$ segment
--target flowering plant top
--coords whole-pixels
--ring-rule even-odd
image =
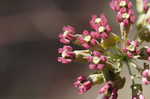
[[[103,84],[103,87],[97,92],[103,96],[102,99],[117,99],[118,95],[118,91],[124,87],[126,79],[126,77],[122,76],[121,73],[123,70],[123,66],[127,67],[129,73],[132,81],[131,87],[132,93],[132,99],[144,99],[142,84],[149,85],[150,83],[150,70],[148,62],[150,61],[150,49],[148,46],[144,46],[142,42],[150,42],[150,3],[146,0],[136,0],[136,5],[138,16],[135,16],[135,12],[133,9],[133,3],[129,0],[111,0],[110,5],[111,9],[115,12],[117,21],[120,26],[120,36],[114,33],[111,26],[110,26],[108,18],[104,14],[96,15],[92,15],[92,16],[89,22],[91,29],[89,30],[85,30],[81,33],[77,33],[74,27],[69,25],[63,27],[63,33],[59,33],[59,39],[61,43],[65,44],[63,47],[58,49],[58,53],[62,56],[58,57],[58,62],[66,64],[73,62],[84,62],[89,63],[88,68],[94,72],[88,76],[81,76],[77,77],[74,83],[74,86],[79,89],[79,94],[84,94],[93,87],[98,84],[98,85]],[[130,41],[129,34],[132,29],[132,25],[136,27],[136,38]],[[76,50],[68,44],[73,44],[77,45],[82,49]],[[142,62],[143,65],[141,66],[138,65],[138,61]]]

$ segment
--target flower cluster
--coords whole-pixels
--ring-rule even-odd
[[[96,34],[96,36],[91,34],[93,34],[93,32],[90,33],[89,31],[85,30],[84,30],[82,34],[83,35],[77,38],[79,42],[79,44],[85,48],[89,48],[98,44],[98,42],[96,38],[98,38]]]
[[[139,47],[139,42],[137,41],[132,41],[128,40],[127,45],[127,47],[122,50],[126,53],[129,58],[133,58],[135,56],[139,55],[141,51],[139,51],[141,50],[137,48]]]
[[[123,49],[123,53],[124,51],[128,57],[129,58],[137,58],[146,60],[150,61],[150,48],[146,46],[141,48],[139,48],[139,42],[137,41],[132,41],[128,40],[127,43],[127,47]]]
[[[105,39],[108,38],[110,33],[111,33],[112,29],[110,25],[108,24],[108,20],[106,16],[103,14],[102,14],[99,16],[93,15],[91,21],[90,20],[90,25],[91,25],[93,29],[95,29],[96,32],[94,32],[91,34],[97,38],[101,38]]]
[[[133,10],[133,5],[131,1],[129,0],[112,0],[112,2],[110,4],[111,8],[115,11],[117,12],[117,14],[116,18],[119,23],[123,23],[125,27],[126,26],[129,26],[130,24],[134,24],[136,19],[135,14]]]
[[[79,93],[82,94],[88,91],[92,86],[92,82],[85,77],[83,76],[79,76],[74,83],[74,86],[77,88],[79,88]]]
[[[60,53],[62,57],[58,57],[58,61],[66,64],[72,62],[72,60],[75,56],[75,52],[74,54],[73,49],[71,46],[64,46],[63,48],[59,48],[58,51],[58,53]]]
[[[102,55],[103,54],[97,51],[94,51],[92,54],[92,56],[88,56],[88,60],[90,64],[89,65],[89,69],[94,70],[103,70],[104,66],[105,67],[107,59],[107,57]]]
[[[74,27],[70,25],[63,27],[63,33],[59,33],[59,41],[64,44],[63,48],[59,48],[57,52],[61,55],[58,58],[58,62],[66,64],[73,62],[80,62],[87,63],[89,69],[93,72],[87,76],[81,76],[77,77],[73,85],[78,89],[80,94],[84,94],[85,93],[96,85],[100,85],[103,84],[98,93],[102,95],[102,99],[117,99],[119,90],[123,88],[126,80],[126,76],[122,76],[121,74],[125,66],[126,67],[131,78],[132,99],[145,99],[143,92],[142,84],[146,85],[150,84],[150,65],[146,63],[150,61],[150,47],[144,46],[143,43],[150,42],[150,15],[149,2],[146,0],[136,0],[138,18],[136,23],[136,17],[133,10],[133,3],[129,0],[112,0],[110,4],[112,9],[118,13],[116,18],[120,25],[120,32],[121,36],[119,36],[113,32],[112,28],[109,24],[108,19],[104,14],[97,15],[93,15],[89,22],[91,29],[87,30],[87,29],[80,32],[76,32]],[[137,33],[133,41],[129,36],[130,29],[135,29]],[[138,61],[140,61],[143,65],[139,67]],[[130,28],[131,26],[135,26],[135,28]],[[78,45],[73,47],[72,46],[73,44]],[[144,83],[139,83],[139,80],[143,82]]]
[[[59,36],[61,44],[62,43],[66,44],[70,44],[71,42],[74,38],[75,29],[71,26],[64,26],[63,29],[63,34],[62,32]]]
[[[118,91],[115,87],[114,89],[112,82],[107,82],[99,91],[100,94],[103,94],[104,98],[103,96],[104,99],[109,99],[109,98],[113,99],[117,99],[118,95]]]

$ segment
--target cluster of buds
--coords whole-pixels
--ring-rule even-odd
[[[133,5],[131,1],[129,0],[112,0],[112,2],[110,4],[111,8],[115,11],[117,12],[117,14],[116,18],[119,23],[123,23],[125,27],[126,26],[129,26],[130,24],[134,24],[136,20],[135,14],[133,10]]]
[[[79,89],[79,93],[82,94],[86,92],[90,89],[93,87],[91,86],[94,86],[96,84],[103,83],[105,80],[104,74],[100,73],[102,74],[92,74],[88,76],[90,77],[81,76],[77,77],[75,82],[73,84],[75,87]]]
[[[140,49],[138,49],[139,45],[139,42],[137,41],[132,41],[128,40],[127,43],[127,47],[122,50],[127,54],[127,55],[129,58],[133,58],[135,55],[135,57],[140,54],[141,50],[140,52]]]
[[[97,45],[99,43],[96,38],[99,38],[97,37],[94,35],[95,36],[91,35],[94,33],[92,32],[90,33],[89,31],[85,30],[84,30],[82,34],[83,35],[77,38],[79,44],[85,48],[87,48],[87,49],[92,47],[93,46]]]
[[[104,66],[105,67],[107,59],[107,57],[102,55],[100,52],[96,51],[95,50],[92,54],[92,56],[88,56],[88,61],[90,62],[89,67],[89,69],[94,70],[103,70]]]
[[[132,83],[131,87],[132,91],[132,99],[145,99],[143,95],[143,91],[142,84],[137,83],[137,79],[143,81],[143,84],[147,85],[150,84],[150,74],[149,63],[148,65],[145,63],[150,61],[150,48],[142,45],[145,41],[150,43],[150,15],[149,2],[146,0],[136,0],[137,4],[138,20],[136,22],[136,17],[133,10],[133,3],[129,0],[112,0],[110,5],[113,10],[117,12],[117,20],[120,25],[120,32],[121,36],[119,36],[111,31],[113,31],[111,27],[108,22],[108,18],[103,14],[98,15],[93,15],[89,23],[91,27],[91,30],[84,30],[81,32],[76,33],[75,28],[70,25],[63,27],[63,33],[59,33],[59,41],[64,44],[65,44],[63,48],[59,48],[58,53],[62,56],[58,57],[58,62],[66,64],[73,62],[84,62],[89,64],[88,67],[93,73],[86,77],[84,76],[79,76],[74,83],[74,86],[79,89],[79,93],[82,94],[86,93],[89,90],[95,85],[99,85],[103,84],[98,93],[102,95],[102,99],[118,99],[118,93],[119,89],[123,88],[126,80],[124,76],[122,77],[121,73],[125,66],[128,70]],[[131,29],[136,29],[138,33],[137,32],[136,38],[133,40],[127,36],[129,35]],[[79,46],[77,50],[68,44],[74,44]],[[138,66],[138,60],[143,61],[143,66]],[[135,28],[129,28],[131,25],[132,27],[134,23]]]
[[[92,86],[93,85],[92,82],[85,77],[83,76],[79,76],[74,83],[74,86],[79,89],[79,93],[82,94],[88,91]]]
[[[63,29],[63,33],[59,35],[60,41],[62,43],[66,44],[70,44],[71,42],[74,38],[75,29],[71,26],[64,26]]]
[[[63,48],[59,48],[58,51],[59,54],[60,52],[61,56],[62,57],[58,57],[58,61],[66,64],[72,62],[72,60],[75,56],[75,52],[74,54],[73,49],[71,46],[64,46]]]
[[[102,14],[99,16],[93,15],[91,20],[90,23],[91,27],[97,32],[94,32],[91,34],[97,38],[101,38],[105,39],[108,38],[110,33],[111,33],[112,29],[110,25],[108,24],[108,20],[106,16],[103,14]]]

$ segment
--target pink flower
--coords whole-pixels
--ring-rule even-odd
[[[100,26],[106,26],[108,24],[108,20],[104,14],[102,14],[99,16],[93,15],[91,21],[90,19],[90,24],[95,30],[95,27]]]
[[[107,94],[108,91],[110,91],[108,90],[112,88],[112,83],[110,82],[109,82],[105,83],[105,84],[99,91],[100,94]]]
[[[147,12],[149,8],[148,4],[148,0],[143,0],[144,2],[144,12],[146,13]]]
[[[139,94],[139,99],[145,99],[145,97],[141,94],[140,96]]]
[[[74,35],[75,31],[74,27],[67,25],[69,26],[64,26],[63,29],[63,33],[59,34],[59,38],[61,43],[68,44],[74,39]]]
[[[130,24],[134,24],[136,20],[136,18],[134,14],[134,11],[130,9],[131,10],[121,11],[125,9],[121,9],[117,14],[116,19],[119,23],[124,23],[125,26],[128,26]]]
[[[139,45],[139,42],[137,41],[132,41],[128,40],[127,45],[127,47],[122,50],[126,53],[129,58],[133,58],[135,56],[140,54],[141,52],[139,48],[138,50]]]
[[[84,76],[80,76],[76,78],[78,79],[76,80],[83,81],[87,80],[88,79]]]
[[[91,35],[89,31],[85,30],[83,31],[83,35],[78,38],[79,44],[85,48],[87,48],[87,49],[98,44],[98,42],[95,38],[95,35]],[[93,32],[92,31],[92,33],[93,33]]]
[[[118,11],[122,8],[124,8],[131,9],[133,6],[132,2],[129,0],[112,0],[111,4],[110,2],[110,6],[114,11]]]
[[[129,45],[133,45],[135,48],[139,47],[139,42],[135,40],[136,41],[132,41],[128,40],[127,43],[128,47]]]
[[[92,87],[92,83],[89,81],[87,81],[83,83],[81,84],[83,85],[79,86],[79,93],[82,94],[86,92]]]
[[[118,95],[118,89],[114,88],[112,84],[112,82],[108,81],[110,82],[106,82],[103,87],[99,90],[99,93],[104,95],[104,98],[102,99],[109,99],[111,96],[111,99],[117,99]]]
[[[112,2],[110,4],[111,8],[115,11],[117,12],[116,20],[120,23],[124,23],[124,26],[128,26],[130,24],[134,24],[136,20],[136,17],[134,12],[132,8],[133,6],[132,2],[129,0],[112,0]]]
[[[102,70],[105,66],[107,59],[107,57],[103,55],[99,52],[97,51],[93,51],[92,56],[87,57],[88,61],[90,62],[89,67],[89,69],[96,70]]]
[[[149,69],[145,69],[147,70],[144,70],[142,74],[143,78],[142,79],[143,83],[147,85],[150,84],[150,70]]]
[[[77,78],[75,82],[74,81],[74,86],[77,88],[80,86],[81,82],[86,81],[88,79],[84,76],[80,76],[78,77]]]
[[[148,57],[147,58],[148,61],[150,61],[150,48],[147,48],[146,51]]]
[[[79,89],[79,93],[82,94],[88,91],[92,86],[92,82],[87,79],[87,78],[83,76],[79,76],[74,83],[74,86]]]
[[[72,62],[73,57],[74,59],[75,53],[73,51],[72,47],[70,46],[63,46],[65,47],[61,48],[58,49],[58,53],[62,54],[61,55],[61,57],[58,57],[58,62],[60,62],[66,64]]]
[[[103,14],[102,14],[99,16],[93,15],[91,21],[90,20],[90,25],[93,26],[91,27],[97,31],[91,34],[96,35],[98,35],[95,37],[99,38],[103,38],[104,39],[108,38],[110,33],[112,30],[112,29],[108,23],[108,21],[107,17]]]
[[[147,48],[147,52],[150,56],[150,48]]]

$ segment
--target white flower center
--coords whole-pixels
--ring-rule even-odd
[[[63,51],[61,55],[62,55],[62,56],[64,59],[67,55],[66,51]]]
[[[121,1],[119,5],[122,7],[126,6],[126,1]]]
[[[104,32],[105,28],[106,27],[100,26],[98,29],[99,32]]]
[[[136,42],[135,41],[131,41],[131,45],[127,48],[131,51],[134,51],[136,47]]]
[[[94,64],[98,64],[100,62],[100,58],[96,56],[93,57],[93,62]]]
[[[70,31],[64,31],[64,34],[62,35],[66,36],[69,32]]]
[[[101,22],[101,18],[96,18],[95,20],[95,24],[96,22],[97,24]]]
[[[124,13],[122,16],[122,18],[127,19],[131,16],[127,13]]]
[[[91,40],[91,36],[89,35],[87,36],[85,36],[84,39],[87,43],[88,42]]]
[[[135,41],[131,41],[131,45],[136,46],[136,45]]]
[[[133,45],[131,45],[127,47],[128,50],[133,51],[135,50],[135,46]]]
[[[103,76],[100,74],[93,74],[89,76],[92,80],[92,81],[96,83],[99,79],[100,81],[100,78]]]

